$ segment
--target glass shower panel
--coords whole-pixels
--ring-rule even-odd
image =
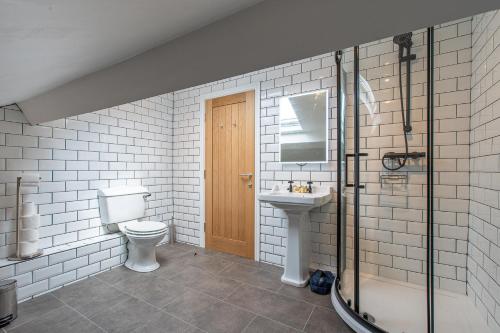
[[[425,139],[426,127],[426,30],[420,30],[361,45],[359,49],[360,67],[359,75],[360,191],[359,199],[360,225],[360,288],[359,292],[360,306],[359,313],[367,320],[386,331],[412,333],[427,331],[426,250],[426,143]]]
[[[349,48],[342,51],[340,66],[341,95],[339,96],[341,104],[340,121],[340,155],[341,167],[340,171],[341,175],[341,209],[340,213],[341,235],[341,258],[340,262],[341,282],[341,287],[340,292],[347,305],[354,309],[354,299],[355,295],[354,280],[354,226],[353,219],[354,215],[353,210],[353,188],[345,185],[352,183],[353,177],[353,162],[352,158],[349,154],[353,153],[354,146],[353,121],[353,103],[354,99],[353,88],[353,54],[354,48]]]

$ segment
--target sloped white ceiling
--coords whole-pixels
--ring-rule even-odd
[[[30,0],[0,0],[0,105],[21,101],[47,91],[70,81],[117,63],[176,38],[261,1],[262,0]]]

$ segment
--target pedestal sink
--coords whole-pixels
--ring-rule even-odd
[[[309,278],[309,261],[311,249],[310,234],[310,224],[309,211],[314,208],[321,206],[329,202],[332,196],[332,187],[320,187],[314,186],[312,193],[290,193],[285,186],[282,186],[270,191],[260,193],[258,197],[261,202],[267,202],[277,208],[284,210],[288,218],[287,241],[285,264],[284,274],[280,280],[284,283],[298,287],[303,287],[307,285]]]

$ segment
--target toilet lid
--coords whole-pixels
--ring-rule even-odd
[[[127,223],[125,226],[127,233],[140,234],[147,234],[156,233],[165,230],[167,227],[164,223],[152,221],[135,221],[133,222]]]

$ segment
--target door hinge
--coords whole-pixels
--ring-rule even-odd
[[[205,169],[203,175],[204,179],[206,179],[206,171]]]
[[[206,223],[204,223],[203,226],[204,232],[206,232]]]

